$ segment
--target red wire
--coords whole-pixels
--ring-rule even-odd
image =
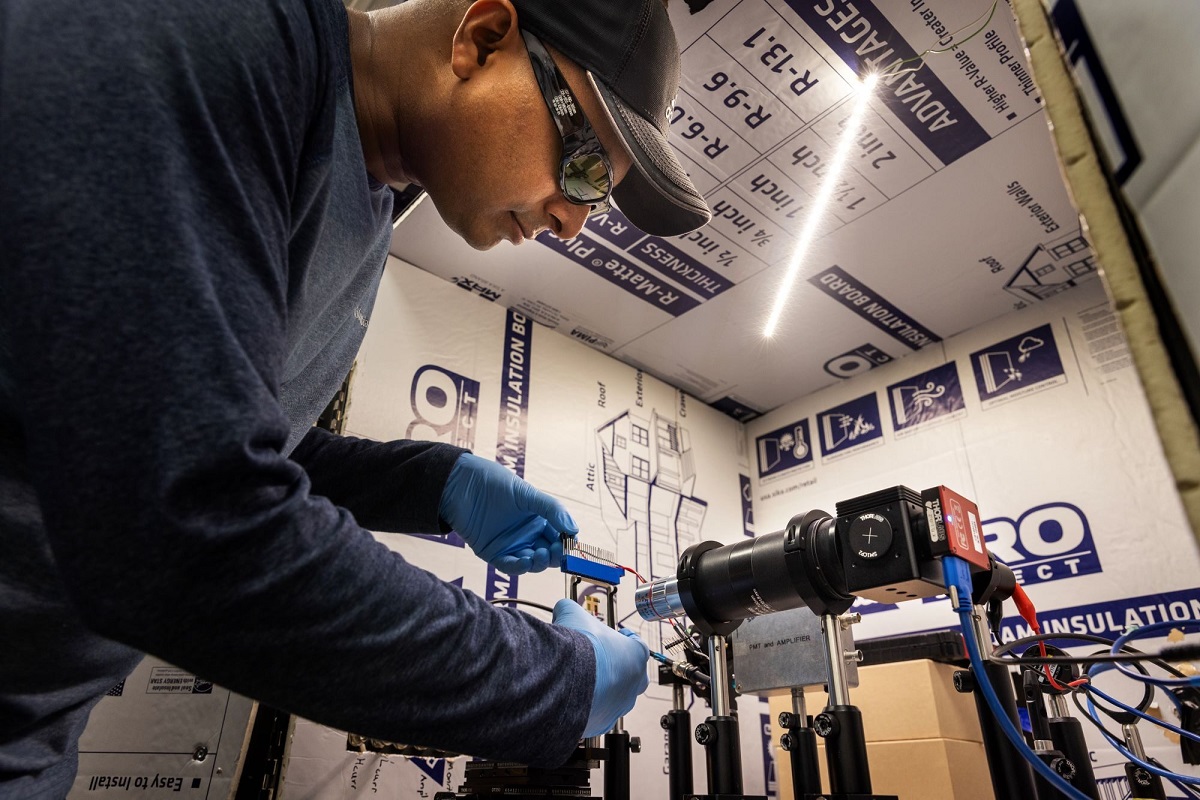
[[[1032,602],[1020,584],[1014,586],[1013,599],[1020,614],[1030,626],[1035,634],[1040,634],[1040,626],[1037,620],[1036,610]],[[1056,691],[1068,691],[1069,687],[1081,682],[1077,681],[1065,686],[1059,683],[1053,675],[1050,664],[1044,664],[1043,669],[1050,684]],[[1048,657],[1044,642],[1040,641],[1038,643],[1040,654],[1043,659]]]
[[[622,569],[634,575],[640,583],[645,584],[646,582],[644,578],[634,569],[630,567],[622,565],[618,565]]]

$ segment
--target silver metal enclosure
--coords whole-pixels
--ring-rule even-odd
[[[822,686],[828,681],[821,619],[805,607],[747,619],[732,635],[733,668],[739,690],[744,694],[769,695],[787,695],[792,687]],[[853,633],[840,625],[841,651],[853,650]],[[849,686],[858,686],[857,663],[847,659],[846,673]]]

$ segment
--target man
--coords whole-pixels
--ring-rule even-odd
[[[364,334],[389,241],[390,183],[422,184],[446,221],[476,248],[550,232],[567,239],[610,200],[650,233],[678,234],[705,224],[709,212],[666,144],[667,113],[678,79],[678,49],[660,0],[417,0],[370,16],[346,11],[337,0],[214,0],[207,2],[12,0],[0,6],[0,618],[0,796],[61,797],[73,783],[79,734],[98,699],[148,652],[272,705],[370,736],[546,765],[562,763],[580,737],[605,731],[647,685],[645,644],[609,630],[564,600],[550,626],[446,584],[381,547],[365,530],[459,534],[493,566],[517,574],[558,564],[560,535],[578,532],[564,507],[493,463],[447,445],[338,438],[310,426],[341,382]]]

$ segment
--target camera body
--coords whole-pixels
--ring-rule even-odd
[[[978,508],[975,503],[941,485],[919,493],[905,486],[897,486],[837,503],[836,529],[847,591],[856,596],[887,604],[945,593],[940,557],[949,554],[960,556],[982,571],[989,568],[987,552],[981,534]]]

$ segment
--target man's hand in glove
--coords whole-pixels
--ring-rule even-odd
[[[579,631],[590,640],[595,652],[596,664],[596,680],[591,702],[591,710],[583,733],[584,737],[596,736],[611,730],[618,718],[632,709],[637,697],[646,690],[649,680],[646,666],[650,650],[637,634],[628,629],[613,630],[571,600],[563,598],[556,603],[553,614],[554,624]]]
[[[478,556],[497,569],[512,575],[541,571],[560,564],[562,555],[560,532],[574,537],[579,528],[570,515],[556,499],[538,490],[496,462],[464,452],[454,464],[441,496],[439,514],[442,520],[456,531]]]

